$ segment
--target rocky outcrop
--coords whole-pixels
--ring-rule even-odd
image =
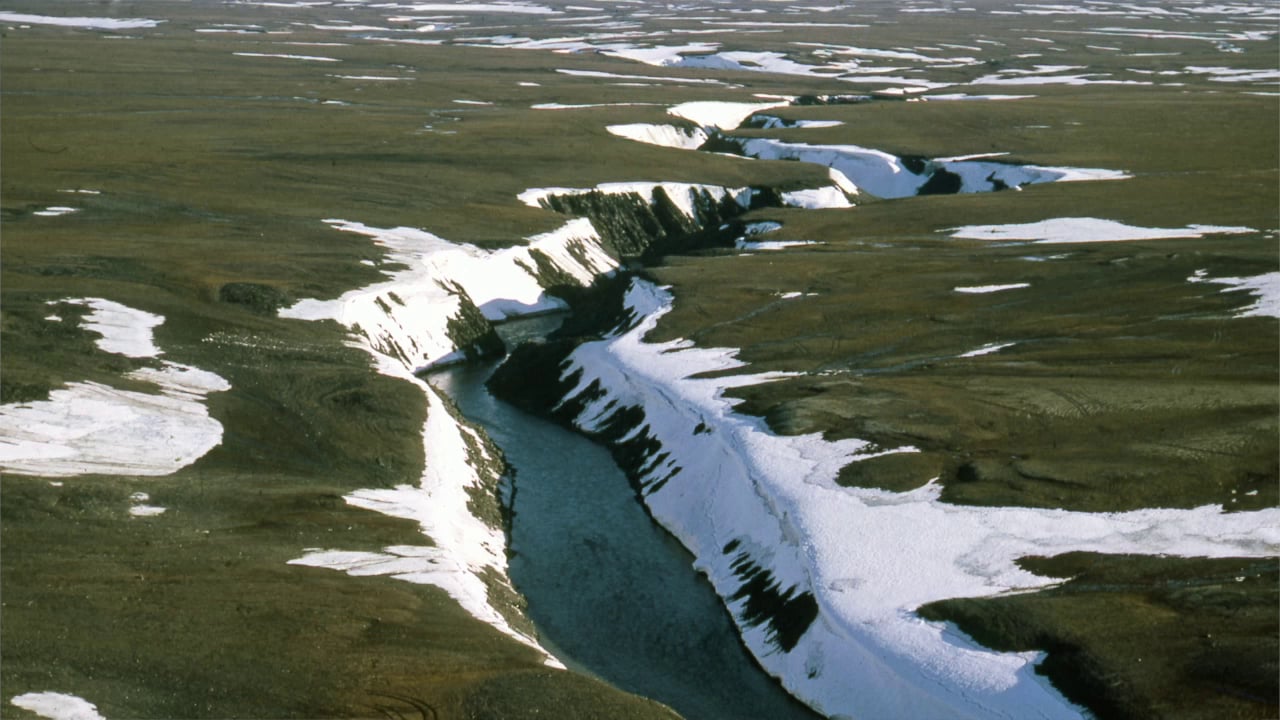
[[[623,258],[644,258],[714,246],[731,246],[738,229],[733,220],[752,208],[779,205],[776,193],[757,188],[726,188],[717,186],[677,183],[613,183],[585,189],[553,188],[528,191],[520,197],[528,204],[553,210],[560,213],[589,219],[611,251]]]

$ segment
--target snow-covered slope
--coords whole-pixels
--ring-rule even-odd
[[[1040,509],[957,506],[940,502],[936,484],[906,493],[840,487],[833,481],[842,465],[882,454],[914,452],[914,448],[875,448],[860,440],[828,442],[818,435],[782,437],[770,433],[761,420],[736,414],[722,392],[729,387],[769,381],[769,375],[705,376],[741,365],[731,349],[697,348],[687,341],[648,344],[642,339],[670,307],[671,295],[649,283],[634,281],[625,300],[635,322],[602,340],[582,345],[570,355],[561,379],[572,386],[560,407],[580,427],[639,455],[633,472],[653,515],[695,554],[697,563],[733,611],[749,649],[795,695],[830,717],[1077,718],[1081,713],[1035,674],[1036,653],[998,653],[979,647],[945,625],[921,620],[912,610],[933,600],[1040,588],[1057,582],[1022,570],[1014,562],[1018,557],[1080,551],[1207,556],[1269,556],[1280,552],[1280,509],[1228,514],[1215,506],[1099,514]]]
[[[418,228],[381,228],[339,219],[324,221],[337,230],[365,236],[387,250],[385,262],[394,266],[382,281],[346,293],[334,300],[303,300],[279,313],[288,318],[337,321],[351,330],[352,342],[370,354],[379,372],[405,380],[423,392],[428,412],[422,435],[426,464],[419,482],[388,489],[360,489],[344,498],[353,505],[417,522],[432,545],[387,547],[381,552],[358,552],[332,548],[312,548],[292,564],[329,568],[357,575],[389,575],[403,580],[440,586],[473,615],[516,639],[536,647],[536,641],[516,629],[489,597],[488,582],[506,582],[505,530],[494,521],[477,518],[471,511],[473,493],[496,493],[502,463],[480,432],[455,415],[441,393],[415,373],[459,358],[491,328],[489,321],[565,308],[563,301],[547,292],[551,286],[570,282],[585,286],[619,267],[601,236],[587,218],[575,218],[554,232],[529,238],[525,245],[494,251],[451,242]],[[676,207],[690,227],[700,226],[707,202],[728,202],[746,208],[753,191],[676,183],[619,183],[587,189],[546,188],[523,193],[520,199],[536,207],[557,196],[598,193],[647,206],[664,197]]]
[[[564,302],[546,293],[542,275],[548,266],[587,286],[598,276],[615,270],[618,264],[605,252],[593,227],[584,219],[571,220],[556,231],[530,238],[527,245],[491,252],[469,245],[454,243],[416,228],[378,228],[355,222],[334,219],[325,221],[337,229],[366,236],[388,250],[387,261],[408,266],[379,283],[351,291],[332,301],[304,300],[280,312],[281,317],[315,320],[332,319],[357,331],[371,351],[396,358],[407,368],[414,371],[459,358],[467,345],[485,332],[486,324],[476,316],[476,310],[486,320],[500,320],[513,316],[565,308]],[[467,330],[480,335],[462,337]]]
[[[326,222],[338,230],[366,236],[387,250],[386,261],[402,268],[388,272],[385,280],[327,301],[304,300],[280,312],[283,317],[311,320],[332,319],[351,329],[353,342],[371,355],[379,372],[405,380],[422,391],[429,412],[422,432],[426,463],[418,484],[355,491],[344,498],[353,505],[417,522],[432,545],[387,547],[383,552],[360,552],[314,547],[291,564],[330,568],[356,575],[390,575],[406,581],[440,586],[472,615],[528,645],[539,647],[534,639],[516,629],[490,599],[488,582],[507,583],[505,531],[496,521],[477,518],[471,511],[473,493],[496,493],[502,464],[481,433],[456,416],[438,390],[415,373],[458,358],[493,329],[488,321],[564,308],[564,302],[546,292],[549,285],[570,280],[584,286],[618,267],[588,220],[573,219],[556,231],[530,238],[526,245],[493,251],[451,242],[415,227],[379,228],[335,218]]]

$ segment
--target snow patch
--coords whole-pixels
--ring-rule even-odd
[[[123,390],[94,382],[76,382],[50,392],[48,400],[0,405],[0,468],[18,474],[60,477],[88,474],[166,476],[194,462],[221,442],[223,427],[209,416],[203,401],[209,393],[230,390],[230,384],[214,373],[164,360],[159,368],[143,367],[125,377],[155,385],[160,394]],[[84,328],[101,335],[95,344],[105,352],[136,358],[154,358],[162,353],[152,339],[152,328],[164,322],[164,318],[98,297],[61,301],[93,308],[84,318]]]
[[[657,103],[635,102],[624,102],[622,103],[598,103],[576,104],[548,103],[540,103],[531,106],[531,109],[540,110],[562,110],[585,109],[604,107],[650,106],[655,105]]]
[[[455,420],[438,391],[383,355],[380,370],[411,382],[423,392],[429,408],[423,430],[423,445],[427,460],[419,485],[357,490],[344,498],[350,505],[419,523],[422,532],[432,540],[435,546],[391,546],[378,553],[335,550],[314,550],[288,564],[328,568],[355,576],[386,575],[409,582],[440,587],[470,614],[522,643],[543,651],[535,640],[518,631],[488,602],[488,589],[481,576],[492,572],[505,579],[507,566],[504,532],[480,522],[470,511],[467,490],[481,484],[477,469],[470,464],[468,440],[480,448],[477,432]],[[546,664],[557,667],[564,667],[547,653]],[[486,457],[487,462],[496,462],[496,458]]]
[[[957,356],[960,358],[968,358],[981,356],[995,353],[1003,349],[1017,345],[1013,341],[1006,343],[990,343],[982,346],[974,350],[963,353]]]
[[[972,286],[964,286],[952,288],[954,292],[965,294],[986,294],[1030,287],[1030,283],[1016,283],[996,285]]]
[[[65,303],[90,307],[91,311],[84,318],[82,327],[101,336],[95,343],[102,351],[134,358],[148,358],[157,357],[162,353],[153,341],[153,328],[165,322],[163,317],[100,298],[65,299]]]
[[[702,146],[708,139],[707,133],[701,129],[692,129],[688,130],[669,125],[645,124],[628,124],[626,125],[611,125],[606,128],[608,132],[616,136],[644,143],[666,147],[688,150],[695,150]]]
[[[839,209],[848,208],[853,206],[842,189],[834,186],[787,192],[781,195],[783,203],[789,206],[810,209]]]
[[[1183,228],[1152,228],[1133,226],[1110,220],[1091,218],[1057,218],[1030,223],[1016,224],[963,226],[946,230],[953,238],[966,239],[1010,241],[1030,241],[1038,243],[1072,243],[1105,242],[1186,238],[1199,238],[1211,234],[1243,234],[1257,231],[1251,228],[1236,226],[1189,225]]]
[[[42,210],[34,211],[33,215],[44,217],[56,217],[73,213],[80,211],[76,208],[64,206],[51,206]]]
[[[378,228],[339,219],[325,221],[336,229],[369,237],[388,251],[387,261],[408,267],[391,273],[386,281],[348,292],[333,301],[304,300],[279,312],[282,317],[311,320],[332,319],[348,327],[357,327],[372,351],[390,354],[411,370],[422,370],[453,357],[457,347],[449,332],[449,322],[462,311],[466,302],[474,303],[490,321],[517,315],[563,309],[564,302],[547,294],[538,280],[536,254],[551,259],[559,268],[586,286],[598,275],[612,272],[618,265],[601,247],[599,236],[587,219],[573,219],[557,231],[529,238],[529,245],[490,252],[470,245],[454,243],[414,227]]]
[[[411,3],[400,5],[394,5],[395,9],[413,12],[452,12],[509,14],[542,15],[560,14],[562,12],[547,6],[523,3]]]
[[[137,29],[152,28],[165,21],[142,18],[65,17],[8,12],[0,12],[0,22],[25,23],[39,25],[47,25],[88,29],[109,30]]]
[[[540,261],[552,264],[560,275],[586,285],[618,268],[588,219],[575,219],[553,232],[531,237],[527,245],[492,251],[448,241],[416,228],[378,228],[355,222],[333,219],[325,221],[337,230],[367,236],[386,250],[385,261],[403,268],[384,272],[388,279],[350,292],[333,301],[305,300],[280,312],[281,317],[336,320],[354,331],[353,342],[372,356],[379,372],[405,380],[423,392],[428,408],[422,433],[426,462],[418,484],[356,491],[344,497],[348,504],[417,522],[433,546],[395,546],[378,553],[315,549],[291,564],[326,567],[356,575],[388,575],[406,581],[439,586],[471,614],[518,641],[542,650],[536,641],[515,629],[489,602],[485,578],[507,578],[505,537],[501,528],[489,526],[471,514],[468,490],[483,486],[481,470],[472,464],[474,451],[486,456],[480,465],[497,466],[501,459],[490,456],[480,433],[455,417],[438,391],[415,372],[457,357],[459,350],[449,332],[449,323],[470,303],[491,320],[561,308],[563,302],[546,294],[538,276]],[[522,199],[545,197],[545,190],[528,191]],[[562,667],[548,653],[546,664]]]
[[[1188,278],[1188,282],[1222,284],[1231,286],[1220,292],[1235,292],[1244,291],[1257,298],[1256,302],[1238,312],[1234,317],[1245,317],[1266,316],[1280,318],[1280,272],[1273,272],[1251,277],[1236,277],[1208,278],[1206,270],[1198,270],[1195,274]]]
[[[285,54],[267,53],[245,52],[233,52],[232,54],[236,56],[264,58],[289,59],[306,61],[323,62],[340,62],[339,59],[322,56],[316,56]]]
[[[145,504],[151,499],[147,493],[139,492],[131,495],[130,499],[133,504],[129,510],[130,515],[136,517],[153,517],[165,513],[167,508]]]
[[[106,720],[97,711],[96,705],[74,695],[55,692],[32,692],[12,697],[10,701],[12,705],[25,709],[50,720]]]
[[[668,109],[668,114],[688,120],[704,128],[715,128],[725,130],[735,129],[749,117],[757,112],[772,108],[788,105],[788,102],[746,103],[715,101],[695,101],[679,104]]]

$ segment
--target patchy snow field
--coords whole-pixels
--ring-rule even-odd
[[[128,374],[128,378],[154,385],[159,394],[120,389],[95,382],[76,382],[50,392],[48,400],[0,405],[0,469],[17,474],[61,477],[92,474],[159,476],[171,474],[196,461],[221,442],[223,425],[209,416],[203,401],[207,394],[229,390],[231,386],[217,374],[164,360],[159,367],[143,367]],[[162,352],[153,341],[152,329],[165,321],[162,317],[99,298],[64,301],[92,307],[83,327],[102,336],[95,342],[102,351],[134,358],[157,358]],[[51,316],[50,322],[63,322],[56,316]]]
[[[1257,231],[1251,228],[1236,226],[1191,225],[1183,228],[1151,228],[1131,226],[1116,221],[1092,218],[1056,218],[1032,223],[957,227],[947,230],[953,238],[1004,241],[1026,241],[1049,244],[1107,242],[1187,238],[1198,238],[1213,234],[1241,234]]]

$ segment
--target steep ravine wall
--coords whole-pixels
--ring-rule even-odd
[[[942,502],[935,482],[907,493],[840,487],[835,480],[843,466],[885,454],[914,452],[914,447],[878,448],[858,439],[828,442],[819,435],[778,436],[759,419],[737,413],[725,390],[772,380],[777,375],[725,374],[743,367],[731,348],[700,348],[684,339],[652,344],[643,339],[672,305],[669,292],[637,278],[625,291],[621,323],[598,339],[561,340],[515,352],[490,386],[496,393],[551,414],[610,445],[653,516],[691,551],[736,621],[745,644],[764,667],[794,695],[828,717],[1080,718],[1083,714],[1037,673],[1041,652],[992,652],[943,624],[924,621],[914,610],[936,598],[988,596],[1047,587],[1060,582],[1020,568],[1018,558],[1073,552],[1211,557],[1270,557],[1280,548],[1280,510],[1228,513],[1218,506],[1097,513],[1032,508],[960,506]]]
[[[673,184],[635,183],[598,188],[530,191],[525,201],[588,216],[568,220],[559,230],[530,238],[526,245],[494,251],[453,243],[418,228],[380,228],[343,220],[325,221],[337,230],[367,237],[386,250],[384,262],[393,268],[382,281],[328,301],[304,300],[279,312],[281,316],[310,320],[335,320],[351,330],[351,342],[368,352],[378,372],[402,379],[422,392],[429,412],[422,432],[426,465],[416,484],[354,491],[345,498],[350,504],[417,522],[430,541],[429,545],[389,547],[378,553],[315,548],[291,563],[329,568],[358,575],[384,575],[443,588],[471,614],[517,640],[541,649],[508,577],[502,476],[506,469],[501,454],[480,429],[466,422],[423,373],[439,365],[505,352],[492,324],[503,319],[567,308],[564,296],[579,296],[616,274],[621,256],[646,254],[654,246],[645,239],[680,244],[682,239],[698,235],[698,242],[733,243],[728,229],[720,226],[750,208],[755,190]]]

